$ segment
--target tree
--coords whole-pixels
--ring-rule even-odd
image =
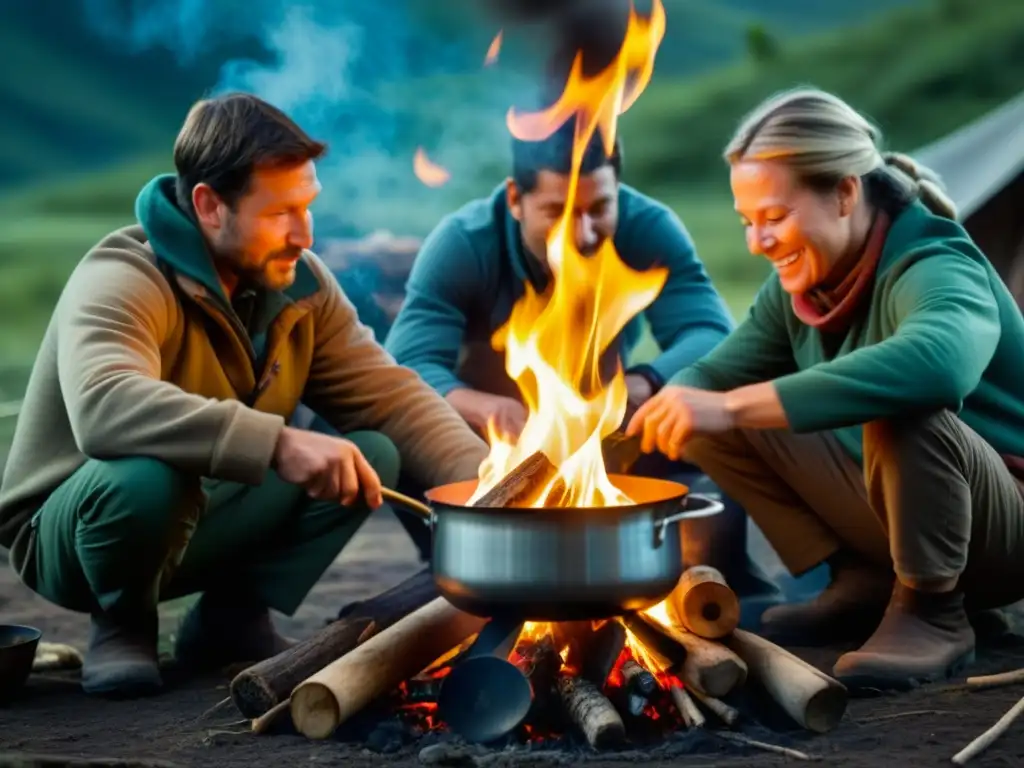
[[[756,63],[768,63],[778,59],[780,52],[780,47],[775,37],[760,23],[752,23],[747,26],[745,35],[748,54]]]

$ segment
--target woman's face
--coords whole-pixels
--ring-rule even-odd
[[[782,288],[790,294],[801,294],[825,282],[834,265],[851,249],[851,215],[860,192],[860,181],[854,177],[843,180],[834,191],[822,193],[800,185],[791,169],[782,162],[769,160],[743,160],[732,164],[730,179],[736,209],[746,230],[747,247],[752,254],[766,256],[778,273]]]

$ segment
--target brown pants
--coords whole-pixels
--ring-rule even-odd
[[[727,494],[744,507],[792,574],[801,575],[844,547],[883,567],[891,568],[904,585],[958,577],[972,609],[1004,606],[1024,597],[1024,487],[1014,479],[992,447],[948,410],[931,414],[876,422],[864,426],[864,469],[858,468],[831,433],[795,434],[785,430],[742,430],[691,439],[685,457],[699,466]]]

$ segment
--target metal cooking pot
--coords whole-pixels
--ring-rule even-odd
[[[386,489],[383,497],[420,515],[433,530],[433,576],[441,594],[459,609],[481,617],[511,615],[538,621],[564,621],[605,618],[648,608],[663,600],[674,589],[683,570],[681,538],[674,525],[682,520],[719,514],[725,507],[714,499],[689,493],[687,486],[666,480],[610,474],[611,482],[636,502],[632,505],[594,508],[495,508],[466,506],[477,486],[477,480],[449,484],[431,489],[425,495],[431,506]]]

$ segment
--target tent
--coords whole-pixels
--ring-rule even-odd
[[[1007,283],[1020,304],[1024,307],[1024,92],[1011,101],[912,154],[915,159],[939,173],[959,211],[964,225]]]

